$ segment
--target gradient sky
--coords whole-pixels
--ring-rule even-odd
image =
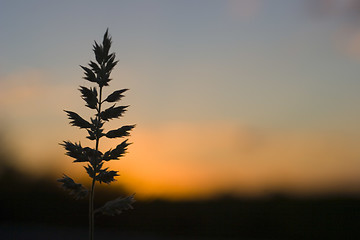
[[[112,163],[111,167],[119,170],[121,175],[116,182],[142,197],[186,198],[191,197],[204,197],[225,192],[240,194],[261,194],[273,191],[301,193],[344,191],[356,191],[360,185],[360,111],[358,105],[360,101],[360,27],[359,0],[271,0],[233,0],[225,1],[197,0],[167,1],[163,0],[95,1],[11,1],[1,0],[0,8],[0,120],[14,146],[21,148],[17,153],[22,160],[17,165],[35,174],[44,174],[52,168],[57,175],[64,172],[73,177],[83,172],[80,164],[73,164],[58,144],[64,140],[80,141],[84,144],[91,144],[85,138],[85,132],[70,126],[63,109],[75,111],[89,118],[91,112],[85,107],[77,89],[79,85],[91,86],[83,77],[81,67],[93,59],[92,46],[94,40],[100,41],[107,27],[113,39],[112,49],[120,61],[112,76],[113,80],[107,93],[120,88],[130,88],[123,103],[132,105],[123,118],[106,125],[106,129],[116,128],[120,125],[136,123],[137,127],[129,140],[135,144],[130,146],[128,155],[120,161]],[[101,142],[102,150],[115,146],[120,140]]]

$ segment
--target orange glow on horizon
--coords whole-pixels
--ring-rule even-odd
[[[245,195],[254,195],[270,193],[274,191],[283,191],[291,193],[306,193],[337,190],[352,191],[359,180],[356,168],[348,168],[346,162],[352,162],[353,167],[357,164],[355,160],[360,154],[354,140],[350,136],[332,135],[323,135],[319,133],[287,133],[261,132],[239,127],[231,124],[212,124],[204,125],[176,123],[159,129],[141,128],[135,130],[129,141],[135,143],[129,146],[128,154],[121,160],[107,162],[104,166],[114,170],[118,170],[120,175],[113,185],[123,188],[130,193],[136,192],[138,199],[163,198],[173,200],[179,199],[204,198],[226,193]],[[88,178],[81,163],[72,163],[72,158],[64,156],[64,152],[59,146],[59,169],[76,179],[86,182]],[[115,141],[102,141],[101,145],[103,150],[116,146],[122,139]],[[342,165],[339,159],[346,159]],[[223,126],[217,130],[216,126]]]

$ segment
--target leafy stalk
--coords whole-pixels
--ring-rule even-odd
[[[111,149],[103,153],[99,150],[100,138],[105,136],[108,138],[120,138],[129,136],[131,131],[136,125],[128,125],[103,133],[103,128],[104,123],[114,119],[122,117],[128,106],[116,106],[116,103],[122,99],[123,95],[128,89],[116,90],[102,101],[103,87],[109,85],[111,72],[118,62],[115,59],[115,53],[109,53],[112,42],[107,30],[104,35],[102,44],[95,43],[93,46],[96,62],[90,61],[89,67],[80,66],[84,71],[85,79],[98,85],[98,92],[96,87],[88,88],[84,86],[80,86],[81,97],[86,102],[86,106],[91,109],[96,110],[95,117],[90,119],[91,121],[86,120],[76,113],[71,111],[65,111],[69,117],[71,125],[87,130],[88,134],[87,138],[95,142],[95,148],[86,147],[82,147],[80,142],[77,144],[69,141],[65,141],[61,144],[65,149],[67,155],[75,159],[74,162],[84,162],[88,164],[84,167],[90,178],[92,179],[91,183],[90,192],[85,188],[66,175],[58,181],[64,184],[62,186],[78,199],[89,195],[89,239],[94,240],[94,216],[95,212],[100,212],[106,215],[113,215],[121,213],[123,210],[132,209],[131,205],[134,201],[134,194],[127,197],[121,197],[107,203],[102,207],[94,211],[95,186],[96,182],[109,184],[115,180],[114,177],[119,176],[116,171],[111,170],[107,167],[103,167],[104,163],[113,160],[117,160],[125,154],[129,143],[125,140],[117,145],[115,149]],[[114,104],[103,111],[102,106],[105,102]]]
[[[93,240],[94,236],[94,198],[95,184],[96,176],[97,175],[93,174],[92,179],[92,183],[90,192],[89,203],[89,232],[90,240]],[[102,93],[102,85],[99,90],[99,98],[97,110],[97,119],[96,130],[98,131],[100,128],[101,119],[100,118],[101,107],[102,101],[101,103]],[[100,137],[97,133],[96,138],[96,143],[95,150],[98,151],[99,145]],[[96,169],[97,167],[96,161],[93,166],[93,169]]]

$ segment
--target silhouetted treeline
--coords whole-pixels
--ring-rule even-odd
[[[203,237],[207,239],[335,239],[360,239],[360,200],[355,197],[331,197],[299,199],[277,195],[271,197],[254,199],[226,198],[221,198],[203,201],[168,202],[159,200],[144,202],[136,202],[134,210],[128,211],[116,217],[108,217],[100,215],[96,217],[96,226],[99,231],[106,229],[111,232],[129,232],[168,236],[182,236]],[[87,225],[88,204],[86,200],[75,201],[60,189],[54,179],[32,179],[21,174],[13,168],[9,168],[0,175],[0,226],[5,224],[11,226],[31,224],[51,226],[59,226],[85,229]],[[100,188],[97,194],[97,205],[101,206],[108,198],[116,197],[119,193],[107,192]]]

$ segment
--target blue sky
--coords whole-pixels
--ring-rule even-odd
[[[208,192],[232,189],[241,192],[246,189],[284,188],[282,176],[293,186],[306,190],[315,181],[321,182],[320,187],[360,182],[358,170],[360,153],[357,149],[360,114],[357,105],[360,99],[359,82],[360,30],[357,23],[358,14],[353,7],[355,0],[334,1],[313,1],[319,5],[312,5],[307,1],[263,0],[193,1],[0,1],[0,95],[0,108],[3,112],[2,121],[8,122],[16,142],[25,149],[23,155],[30,156],[27,164],[37,171],[42,171],[40,165],[62,164],[70,159],[61,160],[50,163],[45,160],[34,160],[40,154],[45,159],[54,154],[59,160],[63,154],[56,143],[69,138],[76,139],[85,137],[68,126],[62,109],[74,110],[86,115],[88,110],[83,107],[77,89],[79,85],[86,85],[79,65],[84,65],[93,58],[91,49],[94,40],[99,41],[108,27],[113,39],[113,49],[120,61],[113,75],[113,88],[131,88],[124,102],[132,106],[123,121],[139,125],[133,137],[134,151],[128,155],[133,165],[124,160],[125,171],[131,172],[127,178],[141,183],[155,176],[141,172],[142,166],[149,164],[156,168],[166,163],[165,158],[172,158],[164,171],[171,172],[178,168],[184,172],[174,179],[165,174],[151,185],[159,187],[165,178],[169,185],[160,189],[167,189],[176,186],[184,175],[189,174],[201,184],[209,183]],[[161,141],[167,139],[159,150],[152,153],[144,154],[148,141]],[[195,194],[198,185],[190,186],[182,184],[182,194]],[[211,188],[213,178],[222,179]],[[320,168],[311,169],[315,161]],[[218,150],[208,156],[216,145]],[[143,189],[145,193],[151,195],[151,190]],[[218,168],[230,174],[219,173]],[[43,145],[49,150],[44,154]],[[180,153],[174,157],[171,151]],[[186,138],[199,140],[193,142]],[[150,158],[145,161],[138,158]],[[16,101],[11,98],[16,95]]]

